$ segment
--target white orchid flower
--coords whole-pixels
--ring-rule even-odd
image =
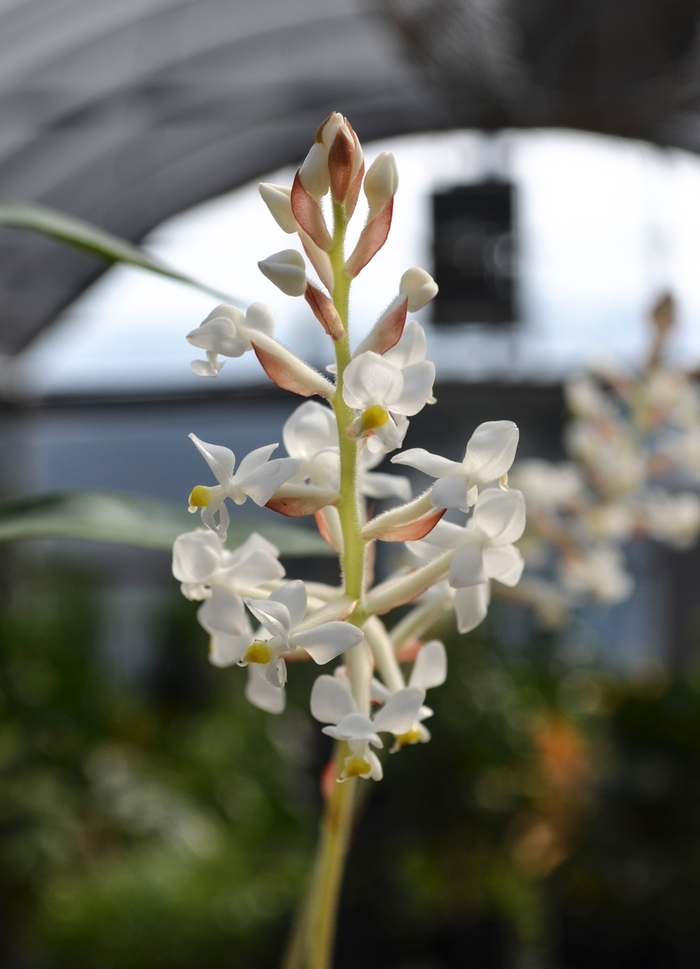
[[[474,507],[473,516],[464,528],[453,523],[439,522],[427,538],[420,541],[407,543],[410,550],[421,558],[433,558],[447,550],[454,549],[448,572],[449,586],[455,590],[454,603],[460,632],[469,632],[485,618],[490,595],[489,580],[494,579],[508,586],[515,586],[520,581],[524,565],[522,555],[512,543],[521,537],[525,526],[525,505],[523,495],[518,491],[491,488],[481,493]]]
[[[360,713],[347,681],[335,676],[322,675],[315,682],[311,696],[311,714],[319,721],[330,725],[323,728],[323,732],[335,739],[347,742],[350,752],[344,763],[340,777],[341,781],[356,776],[380,780],[383,775],[381,764],[369,745],[382,749],[383,743],[378,734],[384,732],[392,733],[398,739],[411,730],[418,719],[425,695],[425,690],[418,687],[407,687],[392,694],[379,712],[372,717]]]
[[[200,376],[215,377],[221,370],[226,360],[219,360],[219,355],[232,358],[239,357],[253,348],[249,336],[249,331],[261,333],[272,336],[274,329],[274,318],[270,309],[264,303],[252,303],[245,314],[235,306],[228,304],[219,304],[197,328],[187,335],[187,340],[191,345],[206,350],[206,360],[193,360],[190,367],[194,373]]]
[[[238,663],[253,640],[253,631],[241,597],[232,590],[223,586],[214,586],[211,595],[200,607],[197,614],[200,625],[211,635],[209,657],[212,664],[218,667],[225,667]]]
[[[393,457],[391,462],[413,467],[437,479],[431,491],[431,502],[435,508],[454,508],[466,511],[478,498],[478,488],[504,477],[512,466],[519,439],[519,431],[517,425],[510,421],[493,421],[481,424],[470,438],[462,462],[457,462],[431,453],[424,449],[411,449]]]
[[[280,688],[286,683],[286,665],[283,657],[300,649],[306,651],[316,663],[323,665],[360,642],[363,637],[362,631],[349,623],[338,621],[315,623],[313,615],[304,622],[307,605],[307,593],[303,581],[294,580],[279,588],[267,599],[244,598],[245,604],[262,625],[262,638],[258,638],[245,652],[239,661],[241,665],[255,663],[265,668],[265,675],[272,684]]]
[[[211,469],[218,483],[214,488],[200,485],[192,489],[189,500],[189,512],[201,509],[202,521],[224,541],[230,519],[225,504],[226,497],[241,505],[250,497],[258,506],[264,506],[279,487],[287,481],[299,470],[300,462],[290,458],[269,459],[278,445],[274,444],[259,448],[249,453],[240,463],[238,470],[234,475],[235,454],[227,448],[202,442],[193,433],[189,436]],[[218,524],[215,517],[218,512],[219,516]]]
[[[441,685],[445,682],[447,674],[447,658],[444,644],[437,640],[431,640],[422,646],[416,656],[407,687],[427,690]],[[405,733],[396,736],[396,742],[390,753],[398,752],[405,745],[428,742],[432,737],[423,722],[433,715],[433,709],[421,704],[415,723]],[[385,704],[393,694],[384,684],[373,678],[371,689],[372,700]]]
[[[408,427],[408,417],[416,415],[432,398],[432,388],[435,376],[434,363],[416,358],[422,346],[420,323],[407,326],[399,343],[383,356],[371,351],[361,353],[352,359],[345,371],[343,382],[343,396],[346,403],[357,412],[357,418],[348,430],[353,436],[366,439],[368,450],[377,453],[385,453],[400,447]]]
[[[190,601],[211,598],[213,586],[218,585],[229,587],[235,591],[237,585],[245,587],[258,586],[283,577],[286,572],[278,560],[279,550],[270,542],[255,532],[240,546],[234,550],[228,550],[213,531],[207,528],[200,528],[177,537],[173,545],[172,573],[181,583],[181,591]]]
[[[598,602],[610,605],[623,601],[630,595],[634,587],[634,580],[624,568],[624,559],[621,549],[614,545],[600,544],[577,555],[563,558],[560,566],[562,583],[567,590],[577,596],[589,596]]]
[[[288,454],[302,462],[301,468],[291,480],[321,488],[334,490],[338,488],[340,467],[337,427],[334,415],[330,408],[314,401],[306,401],[298,407],[285,423],[283,430],[283,442]],[[406,501],[411,499],[411,488],[409,480],[402,476],[371,472],[383,459],[383,453],[374,453],[363,450],[358,462],[358,488],[361,494],[376,499],[396,497]]]

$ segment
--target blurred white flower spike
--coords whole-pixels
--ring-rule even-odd
[[[566,622],[576,608],[590,604],[613,605],[630,596],[635,583],[627,568],[625,547],[629,542],[648,538],[678,549],[692,548],[700,533],[700,448],[700,392],[695,375],[665,364],[665,346],[674,324],[674,303],[667,293],[652,308],[651,350],[645,365],[635,374],[603,368],[572,378],[565,387],[567,402],[572,417],[564,436],[571,460],[556,465],[541,459],[522,461],[514,466],[512,479],[524,492],[529,505],[528,528],[524,543],[526,571],[515,595],[520,602],[532,604],[544,625],[553,626]],[[418,468],[420,463],[411,458],[406,462]],[[407,454],[395,459],[403,464]]]
[[[172,569],[186,597],[201,601],[197,618],[211,638],[210,659],[215,666],[248,666],[247,698],[270,714],[283,711],[289,664],[304,660],[335,665],[332,675],[320,675],[312,689],[311,712],[337,744],[332,763],[333,790],[350,790],[359,778],[382,778],[382,733],[390,734],[393,753],[430,739],[425,692],[443,684],[447,669],[444,646],[437,639],[421,640],[452,611],[461,629],[471,629],[485,617],[491,581],[512,586],[518,582],[523,560],[514,545],[525,527],[523,494],[508,489],[508,475],[518,442],[518,429],[510,420],[483,423],[469,440],[462,463],[415,448],[393,459],[436,478],[423,494],[413,499],[408,478],[376,470],[386,454],[401,447],[411,419],[434,400],[435,369],[422,325],[408,316],[421,310],[438,292],[428,272],[412,266],[384,294],[385,308],[365,340],[354,346],[349,311],[352,282],[386,243],[400,178],[394,156],[383,151],[366,170],[361,144],[348,120],[335,111],[324,121],[291,186],[260,184],[261,197],[281,231],[299,242],[259,261],[261,272],[291,298],[304,297],[329,351],[327,378],[275,339],[272,315],[259,303],[246,312],[220,305],[187,338],[207,355],[192,365],[196,373],[215,378],[225,359],[253,350],[267,376],[281,388],[304,398],[285,423],[281,437],[288,456],[276,457],[276,445],[263,442],[237,465],[232,450],[191,437],[216,479],[212,486],[197,485],[190,494],[190,511],[201,510],[202,527],[176,539]],[[314,515],[319,531],[339,555],[340,584],[286,580],[275,547],[256,535],[234,552],[224,546],[229,519],[226,500],[241,505],[248,499],[288,516]],[[420,560],[414,568],[407,550],[401,570],[374,584],[374,545],[377,540],[409,544]],[[346,230],[357,208],[365,214],[353,249],[346,253]],[[409,609],[390,635],[381,616],[408,603]],[[438,524],[448,508],[466,513],[466,525]],[[684,526],[667,515],[657,525],[681,531]],[[374,515],[373,502],[388,499],[395,505]]]

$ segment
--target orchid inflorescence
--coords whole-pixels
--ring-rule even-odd
[[[664,348],[674,321],[673,300],[665,294],[652,309],[652,348],[645,366],[636,373],[601,366],[569,380],[564,388],[571,417],[564,440],[572,460],[557,464],[538,459],[517,462],[512,475],[528,501],[528,530],[523,549],[527,565],[524,580],[517,592],[518,598],[533,605],[547,625],[563,622],[573,607],[593,602],[611,604],[624,600],[633,590],[634,582],[626,567],[624,546],[634,539],[651,539],[678,550],[694,546],[700,532],[700,392],[693,375],[664,362]]]
[[[323,666],[342,658],[332,673],[319,676],[311,693],[311,713],[339,743],[336,779],[382,777],[382,766],[374,751],[383,746],[382,733],[393,735],[393,749],[428,740],[426,690],[440,685],[446,677],[445,647],[438,640],[421,641],[452,609],[463,633],[485,619],[492,579],[514,587],[524,565],[514,544],[526,526],[523,494],[508,488],[507,476],[517,448],[518,429],[510,420],[481,424],[469,440],[461,463],[416,448],[392,457],[435,480],[425,492],[412,500],[408,478],[374,471],[385,455],[401,447],[411,419],[433,400],[434,364],[426,359],[427,340],[420,322],[406,320],[434,297],[438,289],[428,272],[414,267],[403,273],[397,294],[359,345],[351,350],[348,313],[350,284],[384,245],[390,229],[398,176],[394,155],[382,151],[367,170],[358,138],[347,120],[335,112],[323,124],[291,187],[262,183],[259,192],[280,229],[299,238],[303,252],[287,248],[258,263],[263,274],[290,297],[304,297],[336,351],[325,377],[275,339],[272,312],[255,302],[245,314],[232,305],[218,305],[186,339],[206,355],[191,364],[195,374],[216,378],[227,358],[253,351],[269,378],[281,388],[306,398],[288,419],[281,435],[288,456],[276,456],[277,443],[261,446],[237,464],[232,450],[191,437],[217,481],[213,486],[197,485],[190,494],[190,511],[201,511],[202,526],[176,538],[172,568],[185,596],[201,602],[197,618],[211,637],[210,658],[215,665],[248,667],[247,698],[272,714],[284,710],[288,662],[308,658]],[[228,499],[240,505],[249,499],[289,517],[314,515],[319,531],[341,558],[342,586],[286,579],[277,548],[257,533],[232,552],[225,544],[229,522]],[[415,565],[374,584],[373,547],[376,541],[406,543]],[[344,253],[347,226],[364,189],[367,217],[351,254]],[[370,518],[367,499],[393,499],[401,504]],[[381,617],[410,602],[410,610],[390,629]],[[462,523],[441,521],[449,508]],[[318,282],[307,277],[307,260],[316,272]]]

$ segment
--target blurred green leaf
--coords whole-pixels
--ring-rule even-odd
[[[0,224],[32,230],[57,239],[107,261],[132,265],[194,287],[229,302],[241,304],[240,300],[169,267],[140,248],[116,236],[75,217],[41,206],[23,203],[12,203],[0,201]]]
[[[176,536],[197,527],[199,520],[180,507],[160,500],[107,492],[77,491],[36,496],[0,502],[0,543],[29,539],[63,538],[113,542],[147,548],[169,550]],[[281,554],[299,557],[333,555],[332,549],[315,532],[285,522],[273,526],[250,523],[232,523],[229,529],[228,545],[238,546],[254,531],[262,534],[280,549]]]

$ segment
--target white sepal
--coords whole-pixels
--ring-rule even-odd
[[[304,295],[307,283],[305,262],[302,255],[298,251],[291,249],[287,249],[274,254],[258,262],[258,267],[264,275],[286,295],[295,297]]]
[[[261,196],[272,216],[283,231],[290,234],[298,231],[299,227],[292,212],[290,198],[291,188],[271,183],[260,182],[258,188]]]

